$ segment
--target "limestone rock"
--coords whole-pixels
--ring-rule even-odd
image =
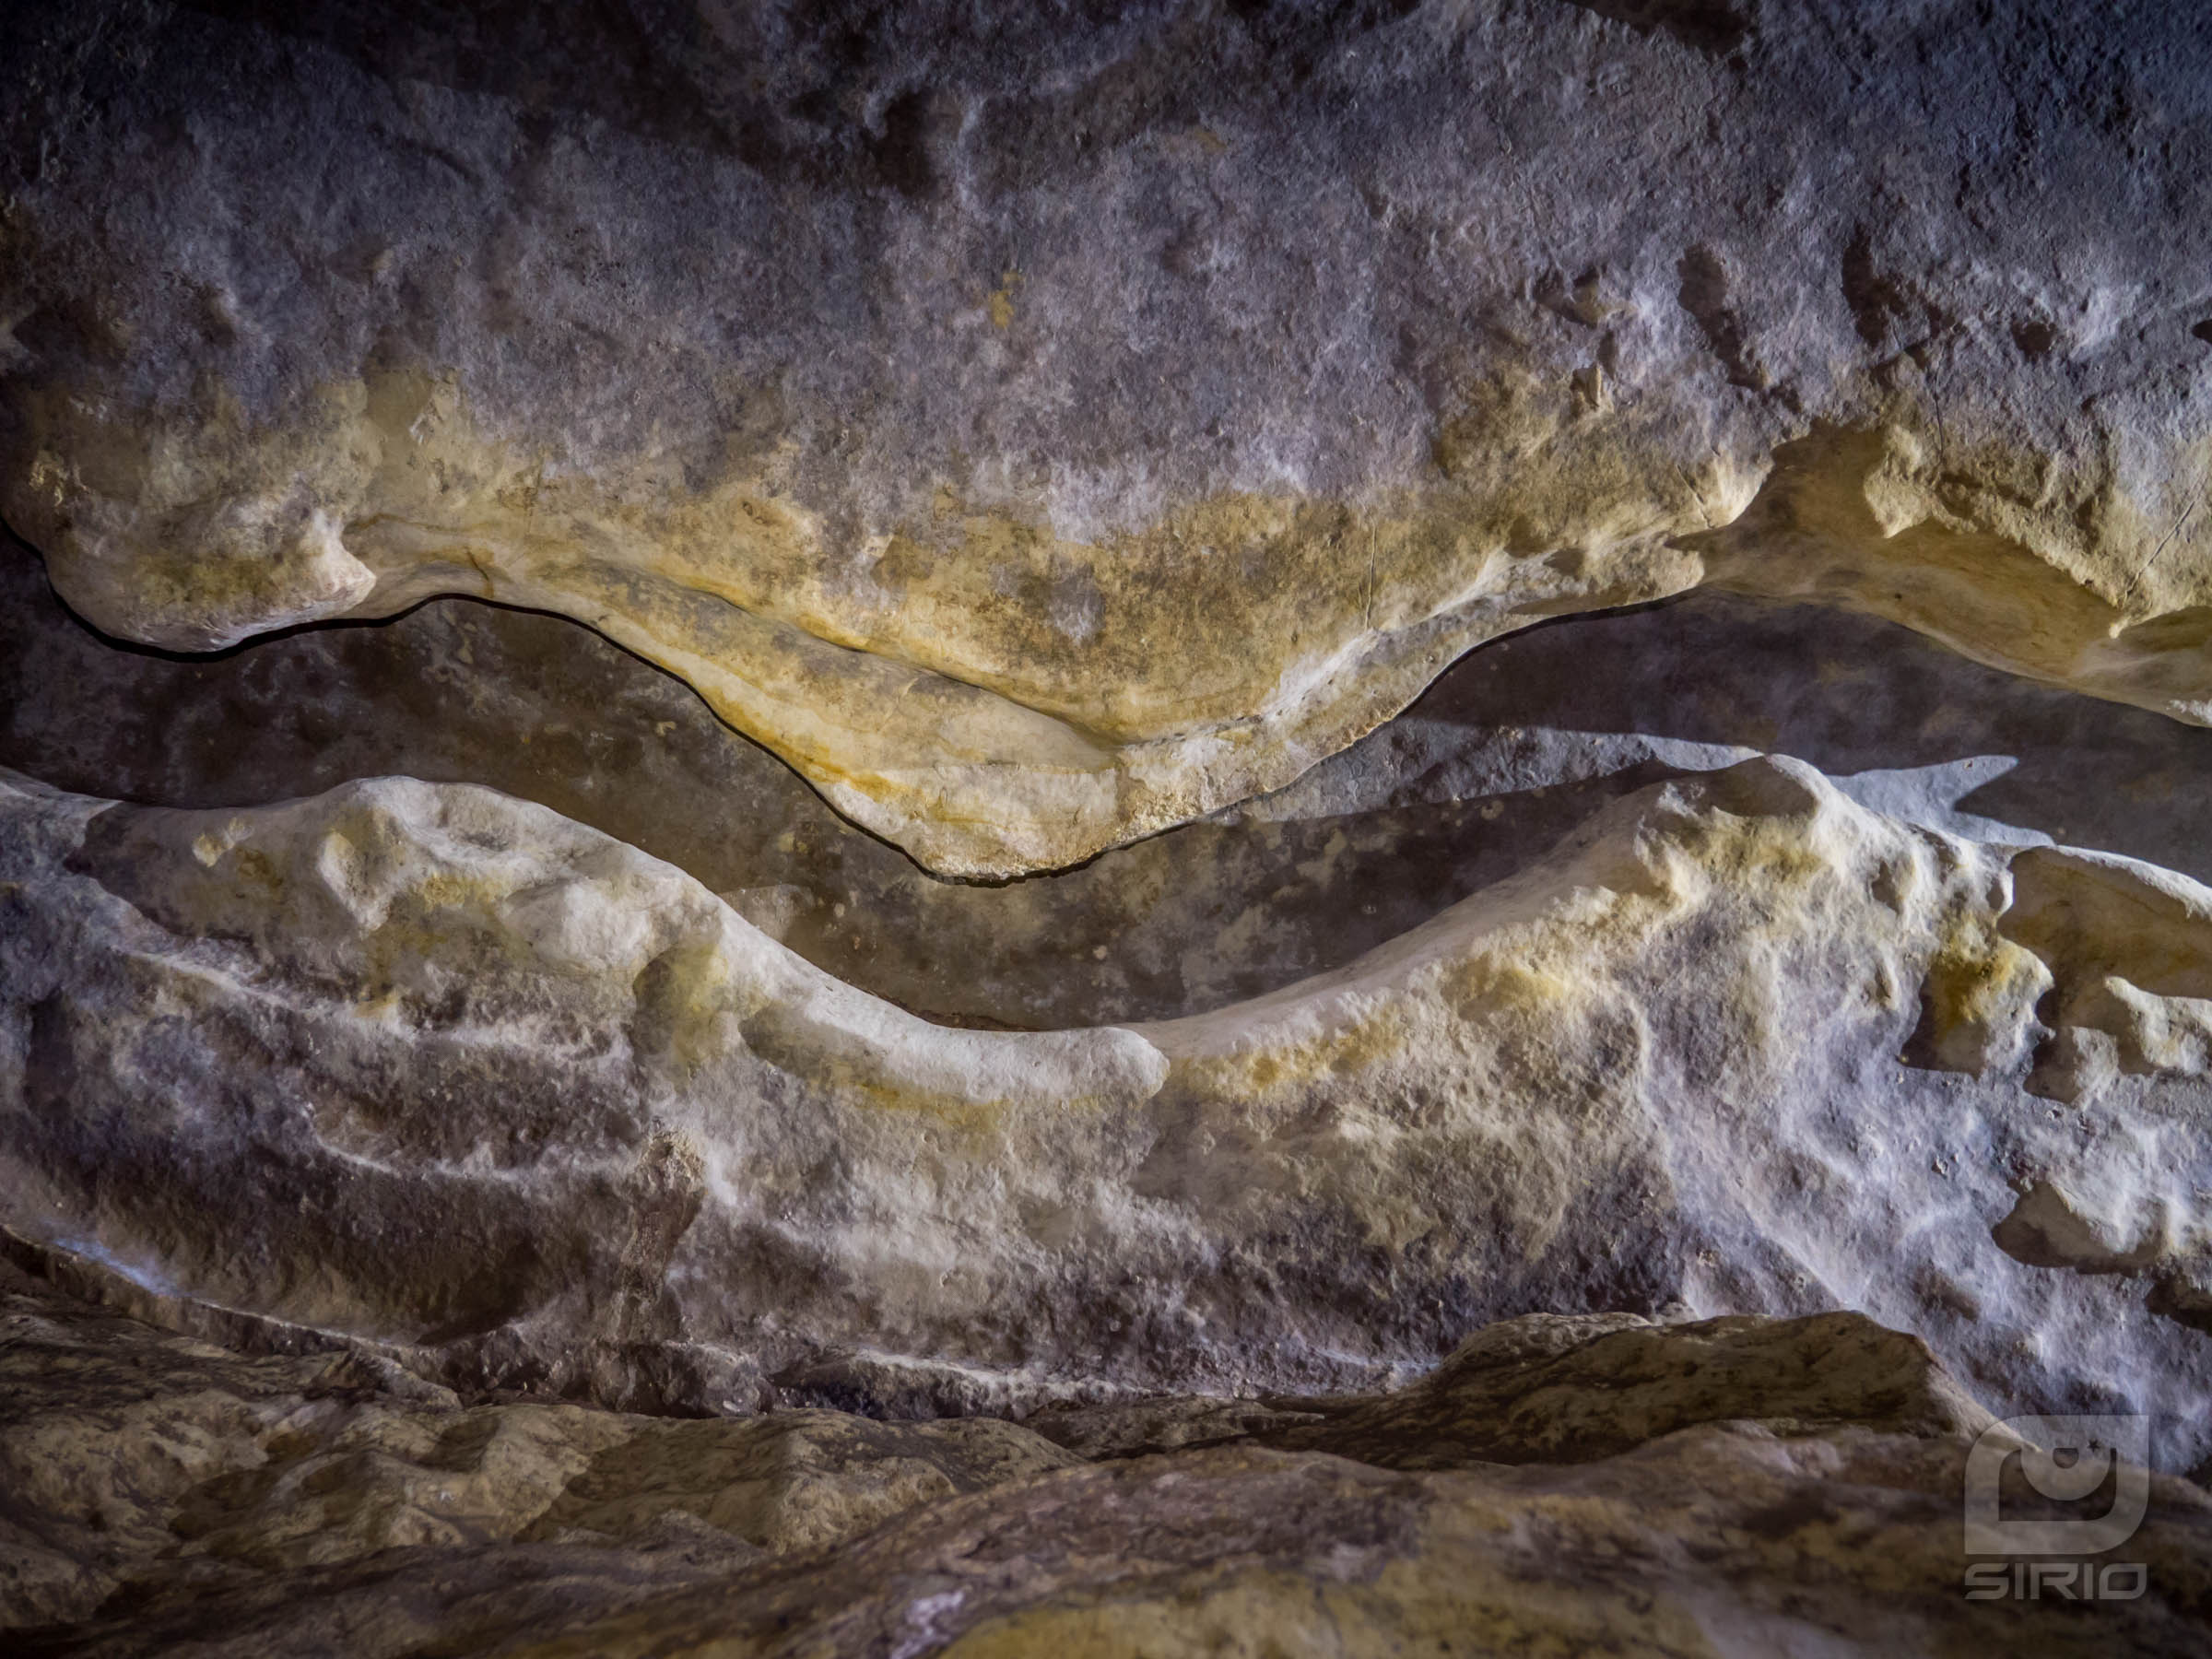
[[[441,592],[559,611],[672,670],[853,818],[940,872],[994,876],[1060,865],[1288,782],[1398,710],[1469,645],[1547,618],[1715,584],[1868,608],[2005,667],[2202,722],[2207,582],[2207,44],[2190,7],[1853,6],[1135,6],[1077,17],[1028,8],[595,5],[558,30],[527,6],[159,6],[30,2],[0,23],[8,94],[0,154],[0,512],[44,552],[63,596],[110,634],[194,652],[320,618],[391,615]]]
[[[0,16],[0,1646],[46,1655],[1559,1653],[2197,1653],[2211,1610],[2212,1424],[2212,30],[2192,7],[2026,0],[1150,0],[1113,6],[488,0],[21,0]],[[2129,1419],[2115,1495],[2150,1494],[2125,1551],[2022,1569],[1994,1602],[1964,1595],[1991,1469],[2008,1513],[2072,1515],[2038,1472],[2104,1477],[2037,1414]]]
[[[1484,1464],[1577,1463],[1610,1456],[1701,1423],[1753,1418],[1786,1435],[1849,1425],[1884,1432],[1973,1438],[1994,1419],[1935,1365],[1922,1344],[1850,1313],[1783,1322],[1727,1319],[1678,1327],[1603,1328],[1616,1321],[1554,1319],[1565,1331],[1539,1331],[1530,1343],[1523,1328],[1541,1316],[1487,1328],[1458,1348],[1433,1372],[1410,1387],[1315,1424],[1290,1426],[1270,1434],[1268,1442],[1290,1449],[1323,1450],[1387,1467],[1430,1470]]]
[[[0,762],[62,787],[151,805],[224,808],[276,802],[389,773],[488,785],[547,806],[680,867],[791,949],[844,982],[942,1023],[1042,1029],[1159,1019],[1226,1006],[1345,966],[1477,890],[1536,864],[1602,806],[1666,777],[1780,752],[1815,764],[1851,798],[1889,816],[1979,841],[2108,848],[2207,881],[2212,859],[2200,827],[2212,809],[2212,733],[1982,668],[1895,627],[1820,609],[1701,594],[1655,608],[1568,620],[1491,643],[1458,663],[1412,709],[1288,788],[1053,876],[995,886],[939,881],[841,818],[770,755],[731,735],[678,683],[599,639],[551,618],[460,600],[435,601],[389,623],[311,629],[209,660],[116,650],[65,615],[21,545],[0,542]]]
[[[1917,1333],[2008,1408],[2099,1402],[2157,1413],[2175,1467],[2202,1456],[2206,1356],[2158,1282],[2021,1258],[1991,1235],[2033,1182],[2113,1165],[2155,1172],[2175,1238],[2195,1237],[2207,1159],[2201,1079],[2183,1067],[2116,1077],[2062,1113],[2033,1090],[2038,1002],[2077,986],[2077,959],[2005,932],[2015,852],[1899,823],[1852,803],[1800,761],[1759,759],[1652,787],[1606,807],[1559,852],[1331,975],[1181,1021],[1032,1033],[950,1030],[909,1016],[807,966],[675,869],[541,809],[479,789],[388,779],[237,813],[135,808],[9,783],[0,845],[0,1145],[8,1227],[126,1305],[193,1329],[216,1308],[258,1343],[346,1340],[450,1385],[521,1387],[635,1406],[744,1411],[787,1382],[818,1403],[915,1412],[1006,1409],[1143,1390],[1295,1394],[1372,1386],[1429,1365],[1468,1326],[1530,1308],[1790,1313],[1848,1305]]]
[[[390,1552],[467,1552],[493,1545],[552,1541],[654,1551],[704,1548],[725,1562],[841,1541],[906,1508],[1073,1464],[1076,1459],[1013,1423],[984,1418],[896,1424],[805,1409],[735,1420],[670,1420],[535,1403],[474,1406],[348,1355],[247,1359],[53,1297],[6,1268],[6,1310],[0,1337],[0,1485],[7,1504],[0,1563],[0,1624],[18,1626],[81,1620],[121,1587],[162,1579],[203,1593],[264,1575],[347,1565]]]
[[[1848,1424],[1886,1432],[1974,1438],[1994,1420],[1943,1371],[1922,1343],[1853,1314],[1819,1315],[1786,1322],[1735,1317],[1699,1323],[1613,1313],[1576,1315],[1532,1314],[1484,1327],[1418,1380],[1388,1394],[1230,1401],[1189,1396],[1045,1409],[1028,1420],[1038,1432],[1088,1457],[1138,1455],[1241,1441],[1285,1450],[1319,1451],[1398,1470],[1459,1468],[1483,1464],[1580,1463],[1606,1457],[1704,1422],[1755,1419],[1776,1432],[1805,1435]]]
[[[2060,1618],[2049,1604],[1962,1599],[1959,1494],[1967,1447],[1988,1419],[1916,1343],[1851,1315],[1665,1326],[1632,1320],[1527,1318],[1480,1332],[1445,1366],[1398,1396],[1310,1403],[1327,1451],[1221,1445],[1082,1465],[1010,1422],[888,1425],[807,1411],[745,1421],[658,1422],[582,1409],[393,1394],[345,1361],[250,1359],[163,1335],[11,1277],[0,1340],[0,1452],[12,1474],[0,1561],[16,1588],[42,1562],[92,1569],[71,1598],[44,1590],[41,1627],[11,1631],[17,1653],[92,1659],[188,1650],[219,1659],[273,1654],[548,1653],[1214,1653],[1238,1642],[1284,1653],[1392,1654],[1418,1645],[1573,1652],[2157,1654],[2191,1652],[2212,1589],[2212,1499],[2186,1481],[2151,1476],[2145,1521],[2125,1549],[2144,1593]],[[862,1453],[838,1478],[783,1462],[759,1478],[758,1447],[797,1442]],[[749,1544],[762,1488],[810,1523]],[[1496,1462],[1495,1420],[1516,1426],[1518,1467]]]
[[[965,1500],[886,1527],[807,1578],[767,1579],[734,1594],[719,1585],[679,1591],[656,1605],[514,1645],[518,1654],[779,1653],[806,1651],[782,1634],[785,1620],[853,1583],[871,1588],[801,1638],[853,1650],[897,1644],[970,1658],[1059,1651],[1152,1657],[1219,1653],[1240,1641],[1287,1654],[1382,1655],[1451,1647],[1766,1655],[1801,1645],[1841,1653],[1933,1654],[2001,1648],[2046,1654],[2189,1653],[2201,1642],[2206,1511],[2194,1488],[2164,1497],[2169,1524],[2136,1535],[2147,1582],[2175,1588],[2112,1608],[2117,1618],[2053,1626],[2037,1606],[1988,1607],[1961,1600],[1951,1492],[1957,1449],[1917,1441],[1783,1443],[1715,1429],[1693,1431],[1593,1469],[1484,1470],[1389,1476],[1352,1462],[1230,1450],[1122,1462]]]

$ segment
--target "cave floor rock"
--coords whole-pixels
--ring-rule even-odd
[[[42,1656],[535,1654],[1020,1653],[1380,1655],[1416,1652],[1694,1654],[2183,1654],[2198,1652],[2212,1606],[2212,1497],[2184,1480],[2151,1476],[2145,1521],[2123,1553],[2147,1575],[2141,1596],[2070,1608],[1962,1598],[1959,1508],[1968,1448],[1994,1421],[1916,1341],[1851,1314],[1690,1322],[1533,1316],[1484,1329],[1418,1382],[1377,1396],[1253,1401],[1159,1399],[1000,1419],[888,1423],[819,1409],[677,1420],[531,1402],[471,1402],[351,1355],[247,1358],[99,1310],[0,1263],[0,1594],[11,1653]]]

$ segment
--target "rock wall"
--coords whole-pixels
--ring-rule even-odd
[[[421,0],[373,23],[349,7],[16,6],[6,42],[24,94],[9,115],[0,512],[47,552],[62,596],[108,633],[194,652],[332,615],[391,615],[435,593],[465,593],[573,616],[678,675],[854,818],[942,873],[1000,876],[1063,865],[1285,782],[1397,711],[1467,647],[1546,617],[1719,585],[1818,597],[1902,620],[1988,662],[2195,721],[2205,716],[2206,411],[2206,88],[2201,26],[2186,7],[2134,7],[2125,25],[2054,4],[1744,7],[1723,30],[1618,21],[1601,6],[1135,7],[1059,26],[1018,8],[593,8],[574,30]]]
[[[110,1655],[329,1651],[382,1658],[441,1645],[525,1654],[1088,1652],[1178,1655],[1265,1641],[1281,1652],[1394,1653],[1427,1647],[1771,1653],[1851,1628],[1878,1652],[1963,1653],[1994,1636],[2043,1653],[2185,1653],[2200,1634],[2212,1500],[2189,1482],[2155,1477],[2134,1548],[2161,1593],[2111,1604],[2100,1625],[2047,1621],[2035,1607],[1961,1604],[1948,1561],[1961,1466],[1990,1418],[1914,1342],[1847,1313],[1785,1322],[1525,1318],[1483,1332],[1422,1383],[1382,1397],[1282,1399],[1230,1420],[1191,1399],[998,1420],[880,1424],[825,1411],[689,1422],[524,1404],[474,1406],[336,1360],[240,1360],[18,1283],[2,1265],[9,1404],[0,1410],[0,1462],[27,1489],[6,1531],[16,1609],[51,1618],[106,1602],[102,1618],[16,1632],[26,1653]]]
[[[2194,1653],[2212,1611],[2211,925],[2212,28],[2185,6],[1746,0],[978,7],[587,0],[573,6],[27,1],[0,14],[0,1627],[32,1653]],[[2119,1594],[1968,1594],[1976,1469],[2005,1466],[2006,1508],[2065,1519],[2047,1419],[2142,1422],[2092,1467],[2149,1495]]]

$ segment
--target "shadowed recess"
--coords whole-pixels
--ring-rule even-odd
[[[2072,841],[2212,879],[2200,826],[2212,793],[2212,733],[1978,667],[1895,626],[1819,610],[1705,595],[1647,609],[1559,622],[1473,652],[1405,714],[1277,794],[1107,853],[1076,869],[992,887],[941,881],[839,817],[780,761],[722,725],[681,683],[571,622],[462,600],[437,600],[387,624],[321,626],[201,660],[113,647],[71,617],[52,595],[35,556],[11,538],[0,561],[0,761],[56,784],[160,806],[242,806],[313,794],[352,778],[394,774],[486,783],[591,825],[686,869],[799,953],[848,982],[943,1022],[1044,1029],[1174,1016],[1235,1003],[1344,964],[1544,854],[1601,804],[1665,776],[1773,751],[1807,759],[1878,809],[1988,838]]]

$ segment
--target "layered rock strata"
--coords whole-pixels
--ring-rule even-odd
[[[1281,1654],[1382,1655],[1416,1647],[1762,1654],[1784,1652],[2163,1653],[2193,1652],[2212,1598],[2212,1499],[2188,1482],[2156,1476],[2130,1555],[2145,1593],[2054,1620],[2041,1606],[1962,1601],[1956,1555],[1963,1463],[1991,1418],[1912,1340],[1852,1315],[1665,1326],[1636,1319],[1522,1319],[1481,1331],[1423,1382],[1392,1395],[1252,1403],[1231,1422],[1217,1402],[1166,1399],[1008,1421],[884,1424],[820,1410],[683,1422],[536,1404],[471,1404],[352,1359],[243,1359],[96,1312],[0,1267],[0,1465],[9,1477],[0,1560],[14,1652],[55,1656],[344,1653],[363,1659],[422,1653],[761,1655],[836,1653],[1200,1654],[1262,1641]]]
[[[29,0],[0,9],[0,1642],[46,1654],[1559,1653],[2196,1653],[2211,1606],[2212,1342],[2212,31],[2188,6],[1635,0],[1006,6]],[[1974,1467],[2005,1465],[2006,1509],[2063,1519],[2030,1418],[2147,1418],[2148,1512],[2100,1606],[1963,1599]]]
[[[671,669],[852,817],[942,873],[998,876],[1057,865],[1279,785],[1400,709],[1469,645],[1542,618],[1712,584],[1827,600],[1904,621],[1983,661],[2201,723],[2212,698],[2206,670],[2212,53],[2190,7],[2003,5],[1134,6],[1073,20],[1026,7],[590,7],[558,30],[524,6],[283,7],[15,5],[0,28],[13,90],[0,140],[0,511],[45,553],[63,595],[110,634],[194,652],[320,618],[389,615],[452,592],[562,612]]]
[[[2201,824],[2212,808],[2212,733],[1982,668],[1897,628],[1818,608],[1701,594],[1628,613],[1565,620],[1470,653],[1409,711],[1288,787],[1046,877],[989,886],[937,880],[833,812],[773,757],[732,736],[678,681],[560,620],[463,600],[435,601],[387,624],[322,627],[206,659],[117,650],[67,616],[29,549],[1,540],[0,763],[68,789],[158,806],[226,808],[286,800],[383,774],[481,783],[547,806],[684,869],[792,950],[845,982],[939,1022],[1049,1029],[1205,1013],[1343,966],[1535,861],[1607,802],[1665,778],[1775,752],[1814,763],[1852,799],[1904,820],[1986,841],[2066,842],[2124,853],[2203,881],[2212,877]]]

